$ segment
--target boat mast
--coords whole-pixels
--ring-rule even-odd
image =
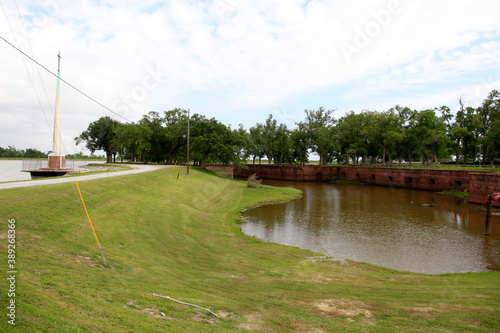
[[[60,85],[60,61],[61,57],[59,51],[58,55],[58,67],[57,78],[56,97],[55,108],[54,121],[53,144],[52,154],[61,154],[61,134],[60,111],[60,99],[59,95]]]

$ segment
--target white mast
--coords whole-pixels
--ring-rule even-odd
[[[53,142],[53,146],[52,153],[59,155],[61,154],[61,134],[60,111],[60,99],[59,97],[60,81],[59,77],[60,73],[60,61],[61,57],[59,51],[58,56],[58,67],[57,78],[56,97],[55,108],[54,123]]]

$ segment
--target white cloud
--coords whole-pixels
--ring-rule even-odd
[[[270,111],[285,109],[287,114],[299,114],[303,110],[297,110],[298,99],[315,98],[307,108],[316,108],[337,98],[346,105],[365,105],[369,108],[399,103],[401,99],[420,104],[424,100],[441,105],[462,88],[468,91],[481,84],[478,80],[488,72],[499,75],[500,23],[497,18],[500,7],[499,1],[413,1],[405,0],[355,1],[260,1],[239,0],[140,2],[111,0],[96,2],[90,1],[48,0],[48,8],[32,0],[19,5],[37,60],[55,72],[57,51],[62,53],[62,77],[107,106],[111,107],[128,119],[136,121],[149,110],[162,111],[174,107],[191,108],[195,112],[230,120],[233,125],[249,117],[245,113],[255,110],[254,121],[264,121]],[[19,53],[0,40],[0,89],[1,145],[16,144],[23,148],[34,146],[50,150],[51,138],[45,140],[47,127]],[[112,114],[63,84],[63,132],[66,136],[65,146],[77,151],[71,139],[99,117]],[[23,28],[14,5],[10,2],[4,6],[16,36],[23,36]],[[48,117],[52,112],[33,64],[26,61]],[[41,69],[43,82],[51,104],[54,98],[55,78]],[[30,54],[28,39],[20,38],[20,47]],[[347,57],[342,45],[351,45],[355,51]],[[0,20],[0,31],[11,31],[5,20]],[[1,35],[13,42],[12,32]],[[10,129],[19,122],[16,132]]]

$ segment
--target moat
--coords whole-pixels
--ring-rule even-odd
[[[496,270],[500,270],[500,217],[496,215],[492,216],[491,236],[484,236],[484,207],[480,205],[470,204],[460,199],[452,198],[434,192],[386,187],[363,185],[305,182],[295,182],[266,180],[264,183],[275,186],[287,186],[301,189],[304,194],[302,198],[283,204],[278,204],[250,210],[245,213],[246,222],[241,224],[243,233],[268,241],[312,250],[325,255],[340,259],[344,258],[407,271],[432,274],[474,272]]]

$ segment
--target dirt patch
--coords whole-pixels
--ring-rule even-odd
[[[89,264],[96,268],[105,269],[110,269],[114,270],[114,267],[108,264],[107,266],[104,266],[104,263],[101,261],[94,260],[89,257],[85,257],[78,255],[75,257],[75,261],[81,264],[84,263]]]
[[[166,316],[166,314],[162,312],[162,311],[155,307],[151,308],[145,308],[141,309],[137,307],[134,303],[135,303],[135,300],[130,299],[132,300],[127,301],[127,305],[124,305],[124,308],[128,310],[136,312],[143,313],[149,316],[150,317],[160,319],[166,319],[173,320],[174,318]]]
[[[411,310],[411,312],[413,316],[423,318],[427,320],[432,320],[436,318],[436,309],[433,308],[428,306],[419,306],[421,307],[416,307]]]
[[[308,257],[306,260],[306,262],[331,262],[338,263],[341,265],[345,265],[346,263],[346,259],[343,258],[339,259],[331,257],[325,256],[316,256],[312,257]]]
[[[319,283],[331,283],[337,281],[341,281],[341,279],[337,277],[338,278],[333,278],[333,274],[327,274],[315,272],[299,272],[298,275],[299,275],[297,280],[295,281],[308,283],[312,282]]]
[[[253,313],[255,314],[251,314],[243,315],[243,316],[247,321],[247,323],[245,323],[237,325],[238,327],[249,330],[262,330],[262,322],[261,315],[257,313]]]
[[[205,322],[210,324],[213,325],[217,324],[220,320],[221,319],[233,317],[233,313],[230,313],[223,310],[221,310],[217,312],[217,314],[218,318],[213,316],[208,313],[205,312],[201,313],[201,312],[196,314],[191,317],[192,320],[198,322]]]
[[[325,333],[327,332],[321,329],[315,328],[313,329],[299,330],[296,332],[301,333]]]
[[[215,317],[198,313],[191,317],[192,320],[198,322],[205,322],[211,324],[209,325],[214,325],[220,321]]]
[[[241,276],[233,275],[230,275],[226,276],[227,278],[232,279],[239,279],[243,278]]]
[[[371,312],[368,310],[366,305],[362,302],[358,301],[341,299],[324,299],[326,300],[321,300],[314,303],[314,306],[320,310],[322,315],[326,317],[346,317],[350,318],[359,316],[363,316],[369,319],[372,315]]]

